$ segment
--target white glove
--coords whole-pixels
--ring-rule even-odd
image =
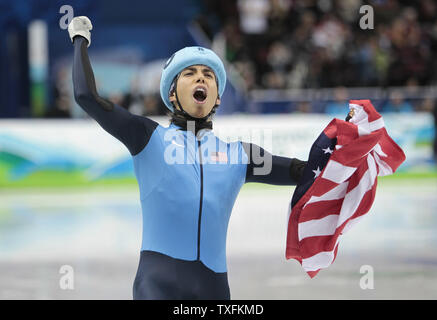
[[[72,43],[74,37],[79,35],[82,36],[87,39],[88,43],[88,47],[90,46],[91,42],[91,35],[90,30],[92,30],[92,26],[91,22],[89,18],[85,16],[77,16],[79,17],[74,17],[68,26],[68,30]]]

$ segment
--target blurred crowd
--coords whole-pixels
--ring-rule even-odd
[[[396,0],[375,0],[371,1],[347,0],[208,0],[208,14],[215,13],[218,17],[226,44],[226,59],[234,64],[244,77],[247,90],[256,89],[313,88],[343,86],[403,86],[408,84],[425,85],[437,83],[437,61],[431,58],[437,56],[437,3],[433,0],[408,1]],[[374,13],[373,29],[360,29],[360,7],[364,5],[371,5]]]
[[[99,95],[108,100],[126,109],[133,114],[141,116],[158,116],[167,114],[167,109],[160,96],[159,92],[142,92],[138,87],[138,79],[135,78],[132,82],[131,88],[125,92],[119,91],[114,91],[107,95],[101,93],[98,88]],[[52,90],[53,98],[53,104],[45,113],[45,118],[79,118],[88,117],[86,114],[74,101],[71,83],[71,68],[60,68],[57,73],[54,82],[55,86]],[[96,79],[98,87],[99,86],[99,79]]]
[[[358,87],[398,87],[413,88],[437,84],[437,51],[437,1],[431,0],[410,1],[394,0],[246,0],[203,0],[204,12],[196,20],[214,43],[221,42],[225,59],[234,66],[243,81],[243,89],[248,92],[258,89],[303,89],[334,88],[334,98],[324,102],[322,108],[313,106],[313,101],[300,101],[287,111],[294,112],[325,112],[331,114],[343,113],[350,97],[347,88]],[[145,94],[130,92],[122,94],[117,92],[106,98],[139,115],[163,115],[167,112],[158,92]],[[409,100],[401,89],[390,92],[382,104],[376,105],[378,111],[395,112],[432,111],[436,109],[434,99]],[[46,117],[75,117],[71,109],[73,102],[64,81],[56,81],[54,105],[47,113]],[[374,14],[373,29],[361,29],[359,21],[362,15],[359,8],[364,5],[371,5]]]

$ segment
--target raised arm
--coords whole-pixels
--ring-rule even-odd
[[[262,148],[255,144],[242,142],[243,148],[248,157],[248,161],[246,175],[246,182],[255,182],[276,185],[297,185],[302,175],[306,162],[295,158],[290,158],[273,155],[266,151]]]
[[[147,144],[158,123],[150,119],[134,115],[129,112],[125,109],[99,96],[97,92],[94,76],[88,54],[88,47],[91,42],[90,37],[91,23],[87,17],[75,17],[69,25],[69,33],[74,45],[73,76],[74,96],[76,101],[81,107],[88,114],[99,123],[102,128],[119,140],[126,146],[132,155],[139,153]]]

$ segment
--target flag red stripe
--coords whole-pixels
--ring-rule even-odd
[[[344,198],[339,199],[319,201],[308,204],[306,206],[303,210],[304,214],[302,214],[299,220],[299,224],[300,223],[308,221],[315,219],[320,219],[333,214],[339,214],[342,202],[343,202]]]

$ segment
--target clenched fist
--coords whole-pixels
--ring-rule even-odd
[[[90,30],[92,30],[92,26],[91,22],[89,18],[85,16],[77,16],[79,17],[74,17],[68,26],[68,30],[72,43],[75,36],[83,36],[88,41],[88,45],[87,46],[89,47],[91,43],[91,35]]]

